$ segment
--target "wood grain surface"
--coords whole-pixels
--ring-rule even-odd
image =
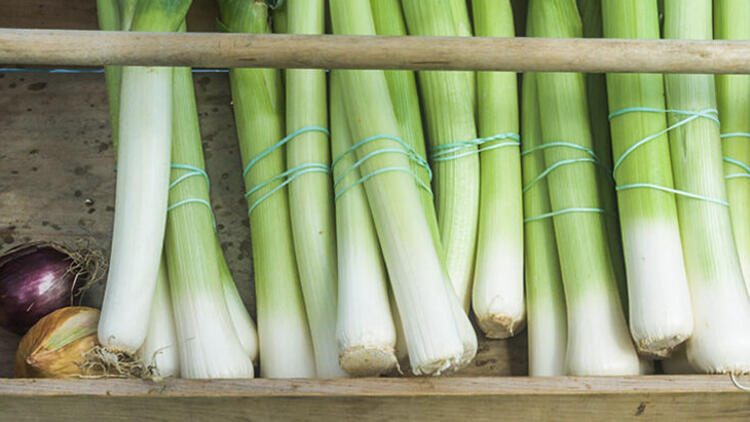
[[[288,420],[315,421],[350,420],[354,417],[362,421],[418,420],[441,421],[553,420],[568,421],[595,420],[699,420],[709,418],[724,420],[747,420],[750,416],[750,394],[738,391],[725,376],[651,376],[647,377],[551,378],[510,377],[506,378],[446,378],[303,380],[170,380],[163,382],[116,380],[0,380],[0,420],[106,420],[242,420],[265,421]]]
[[[750,73],[750,41],[641,40],[604,39],[481,38],[477,37],[378,37],[370,36],[196,33],[157,33],[45,30],[0,29],[0,62],[24,65],[100,66],[109,64],[128,65],[186,65],[198,67],[259,67],[282,68],[455,70],[590,72],[731,73]]]

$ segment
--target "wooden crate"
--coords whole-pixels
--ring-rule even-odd
[[[730,419],[750,419],[750,394],[739,392],[726,376],[562,378],[511,377],[527,374],[526,335],[503,341],[480,340],[480,350],[473,364],[452,378],[433,378],[314,380],[251,380],[211,381],[169,380],[162,383],[130,380],[12,380],[12,362],[18,337],[0,332],[0,420],[61,420],[133,418],[156,420],[171,418],[267,420],[280,419],[319,420],[345,419],[380,420],[403,419],[455,420],[462,417],[480,419],[546,419],[575,420],[585,417],[603,420],[637,418],[689,419],[714,416]],[[80,239],[108,252],[114,206],[113,154],[103,74],[0,73],[0,247],[0,251],[25,241],[45,239],[71,243]],[[254,315],[250,235],[227,74],[195,74],[199,114],[221,243],[246,304]],[[95,2],[91,0],[1,0],[0,27],[96,29]],[[213,0],[195,0],[188,25],[195,30],[213,31],[216,12]],[[103,289],[98,285],[86,295],[86,304],[100,305]]]

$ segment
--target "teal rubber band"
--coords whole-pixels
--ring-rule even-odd
[[[616,161],[613,167],[613,177],[616,181],[616,172],[627,157],[635,150],[639,147],[667,133],[672,130],[684,125],[701,117],[709,118],[719,124],[718,119],[707,113],[719,113],[714,109],[708,109],[698,112],[682,112],[679,114],[687,114],[691,116],[668,127],[637,142],[624,151]],[[643,111],[648,112],[677,112],[673,110],[663,110],[648,108],[630,107],[610,114],[609,119],[631,112]]]
[[[179,177],[169,185],[169,189],[171,189],[184,180],[196,176],[203,176],[210,190],[210,181],[207,173],[202,169],[194,166],[183,164],[172,164],[171,167],[173,169],[190,170],[190,172],[183,175]]]
[[[467,141],[460,141],[437,146],[431,150],[432,153],[430,158],[434,162],[440,162],[453,160],[499,148],[511,146],[520,146],[520,134],[509,132],[494,135],[483,138],[478,138]],[[505,142],[484,147],[480,147],[487,143],[504,139],[511,139],[515,142]],[[464,149],[476,147],[475,146],[479,148],[459,153],[458,152]]]
[[[327,128],[316,126],[308,126],[296,130],[291,133],[272,146],[262,152],[255,157],[247,164],[243,170],[243,178],[247,176],[252,167],[258,163],[261,160],[286,144],[298,136],[305,133],[317,131],[323,133],[328,137],[330,134]]]
[[[697,111],[691,111],[667,109],[662,109],[646,107],[629,107],[610,113],[609,120],[622,115],[633,112],[652,112],[677,114],[690,116],[654,134],[648,136],[637,142],[624,151],[616,161],[613,167],[612,176],[615,181],[617,191],[639,188],[646,188],[658,190],[689,198],[701,200],[728,207],[729,203],[723,200],[709,197],[680,190],[649,183],[635,183],[623,185],[619,185],[616,175],[617,171],[628,156],[639,147],[649,142],[670,131],[686,124],[699,118],[706,118],[716,123],[720,129],[721,125],[718,116],[718,110],[713,108]]]
[[[364,162],[377,155],[385,153],[396,153],[405,155],[410,161],[414,162],[427,171],[430,180],[432,180],[432,172],[428,162],[413,148],[400,138],[392,135],[382,134],[378,134],[364,139],[352,145],[339,155],[332,162],[332,168],[339,164],[346,155],[352,153],[365,144],[378,140],[390,140],[395,142],[404,148],[383,148],[372,151],[357,161],[350,167],[337,177],[334,182],[335,198],[336,201],[344,194],[356,186],[365,182],[375,176],[390,171],[397,171],[406,173],[413,177],[416,183],[423,189],[432,194],[430,187],[422,181],[420,177],[413,171],[409,168],[401,167],[387,167],[378,169],[361,177],[352,183],[341,189],[337,189],[340,184],[346,176],[360,167]]]
[[[180,206],[191,203],[199,203],[205,205],[209,210],[213,217],[213,211],[211,206],[209,202],[203,199],[197,198],[188,198],[190,199],[185,199],[171,205],[167,208],[167,212],[169,212]]]
[[[169,185],[169,190],[171,190],[181,182],[191,177],[202,176],[205,180],[209,189],[210,189],[210,181],[206,172],[201,168],[185,164],[173,164],[169,167],[173,169],[182,170],[188,170],[191,171],[179,177]],[[211,205],[207,200],[199,198],[187,198],[167,207],[167,213],[183,205],[194,203],[202,204],[206,206],[211,214],[213,222],[214,229],[216,229],[216,219]]]
[[[558,141],[559,142],[551,142],[542,144],[521,152],[521,156],[525,156],[532,153],[553,147],[562,147],[571,148],[582,151],[588,154],[592,158],[578,158],[561,160],[552,164],[539,174],[530,182],[526,185],[522,187],[522,192],[526,192],[537,183],[542,180],[555,169],[565,165],[583,162],[590,162],[602,168],[609,174],[609,170],[599,159],[593,150],[584,146],[578,144]]]
[[[342,182],[344,178],[352,172],[359,168],[362,164],[371,158],[378,155],[385,153],[396,153],[406,155],[409,159],[413,161],[413,156],[408,152],[402,149],[394,148],[386,148],[382,149],[376,150],[367,154],[338,176],[334,181],[334,189]]]
[[[274,182],[285,178],[290,175],[302,170],[309,169],[316,169],[316,171],[327,173],[331,173],[329,167],[324,164],[320,163],[305,163],[297,166],[267,180],[261,183],[256,185],[249,190],[245,193],[245,197],[248,198],[254,193],[270,184]]]
[[[567,208],[560,210],[546,213],[531,217],[526,218],[523,220],[525,224],[526,223],[545,219],[553,217],[571,213],[586,212],[590,212],[603,214],[606,213],[606,210],[599,208]]]
[[[248,216],[265,200],[292,182],[292,181],[305,174],[315,172],[330,173],[330,169],[325,165],[318,163],[310,163],[298,166],[283,173],[285,177],[291,174],[291,176],[269,191],[264,194],[251,204],[248,210]],[[264,186],[270,183],[274,180],[278,180],[282,177],[280,175],[269,181],[263,183]],[[256,189],[255,191],[246,193],[246,199],[254,192],[258,190]]]
[[[396,142],[405,149],[409,158],[427,171],[429,179],[431,181],[433,176],[428,161],[423,157],[412,147],[400,138],[395,136],[384,134],[379,134],[364,139],[352,145],[339,155],[333,159],[331,166],[333,168],[347,155],[352,153],[365,144],[378,140],[390,140]],[[386,151],[389,152],[396,152],[394,151]]]
[[[617,191],[638,188],[649,188],[663,191],[686,197],[705,201],[718,204],[724,206],[729,206],[729,202],[721,200],[675,189],[653,184],[643,183],[635,183],[615,187]]]
[[[597,160],[592,158],[580,158],[576,159],[570,159],[558,161],[546,169],[538,175],[528,184],[522,188],[522,192],[524,193],[534,185],[544,178],[550,173],[557,168],[561,167],[565,165],[573,164],[583,162],[597,163]]]
[[[392,171],[397,171],[406,173],[412,176],[421,188],[432,194],[430,187],[425,184],[410,168],[400,167],[385,167],[374,171],[362,177],[356,181],[337,192],[334,199],[337,200],[344,194],[351,189],[365,182],[376,175]]]
[[[737,166],[738,166],[745,171],[742,173],[736,173],[730,174],[725,176],[725,179],[746,178],[750,178],[750,165],[733,158],[724,156],[723,161]],[[732,133],[726,133],[719,136],[724,140],[737,137],[744,138],[750,140],[750,133],[742,132],[736,132]]]
[[[710,119],[720,126],[720,122],[718,116],[718,110],[714,108],[705,109],[697,112],[693,111],[669,109],[662,109],[647,107],[629,107],[610,113],[607,118],[611,120],[616,117],[633,112],[645,112],[666,113],[702,117]]]

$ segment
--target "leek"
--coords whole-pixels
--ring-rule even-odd
[[[612,177],[608,172],[613,167],[610,131],[607,115],[607,96],[605,75],[600,73],[586,74],[587,94],[594,152],[601,162],[599,176],[597,183],[600,198],[606,217],[607,236],[611,257],[621,301],[627,317],[628,311],[628,295],[627,280],[622,247],[622,241],[618,216],[617,198]],[[603,33],[602,10],[603,0],[577,0],[581,16],[584,38],[602,38]]]
[[[120,89],[122,70],[122,66],[105,66],[105,81],[107,89],[110,120],[112,131],[113,146],[117,147],[118,143],[117,139],[119,127],[119,111]],[[106,31],[117,31],[121,29],[121,20],[120,7],[117,0],[97,0],[97,14],[100,29]]]
[[[208,180],[206,176],[191,69],[181,67],[174,69],[174,117],[172,159],[173,165],[169,214],[165,247],[174,313],[181,354],[181,375],[185,378],[245,378],[254,376],[252,361],[242,346],[227,308],[220,272],[220,251],[217,247],[214,217],[210,206]]]
[[[707,372],[750,372],[750,296],[745,286],[739,259],[733,237],[722,164],[722,155],[716,107],[714,75],[703,75],[670,74],[665,76],[668,109],[680,111],[669,113],[669,122],[674,125],[686,119],[692,119],[669,132],[675,187],[684,193],[676,198],[686,270],[693,305],[694,333],[687,343],[687,357],[696,369]],[[665,0],[664,37],[674,39],[711,39],[713,34],[712,25],[712,2],[708,0]]]
[[[565,362],[567,335],[566,308],[560,267],[552,219],[546,218],[529,221],[525,224],[525,263],[526,295],[528,319],[528,342],[529,376],[565,376]],[[522,120],[523,150],[534,151],[542,142],[542,138],[537,94],[536,77],[534,73],[524,73],[522,83]],[[530,187],[523,195],[524,217],[531,218],[551,211],[547,181],[541,180]],[[523,155],[523,182],[526,186],[545,169],[544,157],[537,152]]]
[[[461,311],[456,316],[457,300],[447,287],[444,273],[419,196],[420,180],[410,169],[408,156],[416,160],[403,141],[397,141],[400,132],[388,91],[388,86],[383,71],[340,71],[344,105],[351,135],[359,146],[354,152],[362,164],[358,167],[367,179],[363,181],[402,322],[413,373],[418,374],[436,374],[466,365],[476,353],[476,336],[471,331],[468,319]],[[332,0],[330,4],[333,29],[335,34],[372,35],[376,34],[369,0]],[[347,193],[348,186],[337,189],[338,197]],[[363,143],[369,137],[372,141]]]
[[[400,131],[406,144],[412,148],[422,163],[426,162],[426,151],[415,74],[411,71],[384,71],[393,108]],[[406,26],[400,5],[397,0],[372,0],[371,4],[377,35],[406,35]],[[464,311],[457,299],[451,299],[451,309],[456,319],[460,321],[459,330],[465,349],[465,356],[473,355],[477,347],[476,340],[476,335],[469,321],[461,315]],[[433,243],[438,253],[442,253],[442,247],[439,236],[438,222],[433,199],[430,191],[426,189],[420,189],[420,197],[424,214],[431,231]],[[431,181],[431,173],[429,167],[421,165],[415,160],[410,160],[410,168],[413,172],[425,186],[429,186]],[[446,290],[451,297],[456,295],[448,276],[444,277]],[[401,326],[397,323],[397,339],[403,339]],[[394,319],[398,320],[398,311],[394,310]],[[399,344],[397,340],[397,357],[399,349]]]
[[[110,266],[98,330],[98,337],[101,344],[110,350],[133,353],[141,346],[146,337],[149,317],[161,256],[165,228],[170,166],[170,158],[172,111],[172,69],[163,67],[124,67],[122,73],[119,125],[118,165],[115,212]],[[138,2],[132,26],[133,31],[175,31],[184,19],[191,2],[190,0],[154,0]]]
[[[356,185],[336,201],[336,221],[339,273],[338,321],[337,336],[339,344],[341,366],[347,373],[357,376],[375,376],[391,371],[397,364],[395,353],[396,331],[389,302],[386,271],[363,185]],[[333,155],[342,157],[334,168],[334,179],[339,180],[346,185],[356,182],[361,176],[358,168],[344,174],[356,161],[354,156],[344,153],[352,144],[343,104],[338,71],[334,71],[331,76],[331,138]]]
[[[139,358],[156,374],[161,377],[174,377],[180,375],[180,358],[169,288],[169,283],[165,264],[163,259],[158,272],[158,278],[155,289],[149,320],[148,333],[144,342],[138,352]]]
[[[750,292],[750,75],[716,75],[716,86],[719,115],[721,116],[722,146],[724,158],[724,169],[728,201],[731,205],[730,213],[735,242],[738,252],[747,288]],[[739,0],[714,0],[715,22],[714,33],[715,39],[750,40],[750,2]]]
[[[435,176],[435,198],[445,265],[456,292],[465,311],[469,310],[471,286],[476,244],[479,206],[479,161],[476,144],[472,141],[477,138],[474,115],[475,101],[471,87],[473,76],[466,72],[420,71],[418,76],[426,119],[428,139],[432,154],[432,163]],[[435,1],[403,0],[402,4],[409,32],[414,35],[432,35],[459,36],[451,8],[438,6]]]
[[[217,258],[219,259],[219,275],[226,304],[232,323],[241,345],[246,354],[247,354],[255,365],[258,360],[258,337],[255,323],[246,308],[235,283],[217,238],[216,241]]]
[[[693,328],[693,318],[681,244],[675,195],[669,191],[647,188],[627,188],[635,184],[646,183],[672,190],[673,182],[665,112],[642,111],[619,114],[620,111],[642,108],[649,110],[665,110],[663,76],[659,74],[607,74],[610,110],[614,113],[611,122],[613,151],[618,161],[613,173],[618,185],[618,195],[628,278],[630,330],[638,348],[642,353],[663,357],[668,356],[672,349],[690,336]],[[623,0],[616,2],[604,2],[603,9],[606,37],[613,38],[659,39],[658,13],[656,1]]]
[[[511,72],[477,72],[479,135],[485,139],[493,139],[479,147],[481,164],[479,229],[472,303],[479,325],[489,338],[505,338],[517,334],[525,324],[525,312],[523,266],[523,216],[521,186],[521,169],[518,132],[518,87],[516,74]],[[514,37],[513,15],[510,0],[475,0],[472,4],[477,35],[491,37]]]
[[[285,71],[286,89],[286,125],[288,137],[297,131],[312,128],[316,130],[300,133],[287,144],[287,168],[296,170],[302,176],[291,181],[288,186],[292,229],[298,269],[313,343],[318,377],[329,378],[345,375],[339,364],[336,335],[337,277],[332,186],[330,176],[327,172],[316,171],[305,173],[313,165],[329,167],[330,163],[329,141],[324,131],[328,124],[326,101],[326,76],[324,70],[302,69],[290,69]],[[322,34],[324,30],[324,0],[310,0],[305,2],[289,2],[287,32],[305,34]]]
[[[547,178],[567,308],[568,343],[566,355],[566,372],[572,375],[622,375],[639,373],[639,361],[628,332],[618,292],[606,235],[606,229],[597,190],[598,162],[593,156],[593,145],[590,127],[584,75],[573,73],[537,73],[541,125],[544,144],[533,153],[544,154],[546,170],[533,180]],[[581,37],[582,30],[575,0],[562,0],[551,3],[538,0],[530,0],[531,37]],[[534,185],[534,180],[526,188]]]
[[[249,213],[253,250],[261,373],[266,378],[315,377],[316,373],[312,344],[303,302],[292,237],[287,191],[280,186],[281,181],[275,178],[284,172],[284,148],[278,148],[259,159],[259,155],[282,139],[284,132],[281,78],[279,71],[270,69],[230,69],[230,78],[236,123],[243,165],[247,170],[244,179],[248,191],[260,186],[248,196]],[[267,5],[253,0],[220,0],[219,4],[224,25],[230,32],[249,33],[268,33]]]

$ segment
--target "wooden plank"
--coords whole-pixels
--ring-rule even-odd
[[[99,66],[109,64],[136,65],[186,65],[198,67],[234,67],[451,70],[541,71],[692,73],[750,73],[750,41],[655,40],[446,37],[414,37],[261,34],[191,33],[143,33],[129,32],[0,29],[0,62],[29,65]]]
[[[96,10],[96,2],[92,0],[3,0],[0,15],[0,28],[74,29],[98,29]],[[192,31],[206,31],[210,32],[216,30],[216,18],[218,14],[218,8],[215,0],[194,0],[188,15],[188,29]]]
[[[30,240],[51,240],[74,244],[81,238],[108,256],[113,214],[115,176],[104,81],[102,74],[0,74],[0,145],[4,145],[0,152],[0,251]],[[212,184],[211,194],[221,243],[244,301],[255,316],[250,235],[241,176],[241,166],[232,111],[228,80],[226,74],[195,74],[197,101],[208,171]],[[527,373],[526,335],[506,341],[482,341],[477,357],[470,367],[459,373],[463,375],[522,375]],[[16,339],[0,337],[0,376],[10,376]],[[103,286],[95,286],[84,301],[93,306],[100,306]]]
[[[107,420],[124,417],[141,420],[185,419],[190,420],[304,420],[311,421],[350,420],[354,414],[363,421],[411,420],[452,421],[465,419],[478,420],[547,420],[578,421],[582,419],[625,420],[636,417],[640,420],[695,420],[709,418],[728,420],[747,420],[750,416],[750,395],[737,390],[726,376],[652,376],[648,377],[596,378],[455,378],[303,380],[169,380],[159,383],[123,380],[0,380],[0,408],[5,419],[21,421],[45,419],[66,420]]]

